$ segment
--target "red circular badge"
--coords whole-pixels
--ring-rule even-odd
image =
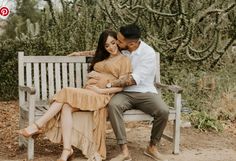
[[[10,12],[10,10],[6,7],[1,7],[0,10],[0,15],[3,16],[8,16]]]

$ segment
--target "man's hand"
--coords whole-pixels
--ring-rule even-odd
[[[91,71],[91,72],[87,74],[87,78],[93,78],[97,80],[100,80],[101,78],[101,74],[100,73],[95,71]]]
[[[127,74],[127,75],[120,76],[119,79],[112,82],[111,81],[111,86],[114,87],[125,87],[133,85],[137,84],[136,83],[131,74]]]

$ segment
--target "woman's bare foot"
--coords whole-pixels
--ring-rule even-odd
[[[61,155],[60,159],[56,160],[59,161],[68,161],[72,159],[73,151],[73,149],[72,148],[68,149],[70,148],[64,148]]]

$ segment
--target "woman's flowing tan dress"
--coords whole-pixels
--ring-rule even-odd
[[[101,156],[104,160],[106,157],[105,134],[106,127],[107,111],[106,107],[112,95],[99,94],[86,88],[84,88],[72,88],[68,87],[63,89],[54,95],[52,101],[61,102],[59,103],[68,104],[73,108],[77,108],[81,111],[72,113],[73,118],[72,139],[71,141],[72,145],[80,149],[84,155],[88,158],[92,157],[97,151]],[[94,64],[94,70],[104,75],[101,80],[97,80],[92,78],[87,81],[86,85],[96,84],[95,85],[101,88],[105,88],[105,86],[108,82],[119,78],[120,76],[131,72],[131,64],[129,58],[123,55],[119,55]],[[60,117],[60,113],[48,122],[45,129],[47,138],[53,142],[58,143],[62,142],[61,124]]]

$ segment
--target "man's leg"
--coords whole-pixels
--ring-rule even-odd
[[[131,109],[132,105],[132,100],[129,96],[124,93],[126,92],[122,92],[120,93],[119,93],[114,96],[113,96],[108,105],[108,109],[109,119],[110,121],[118,143],[120,145],[122,152],[124,156],[128,156],[129,155],[129,151],[128,151],[126,134],[124,121],[123,119],[123,115],[124,111]]]
[[[166,104],[161,98],[162,97],[158,94],[148,93],[143,94],[141,93],[136,95],[136,103],[135,108],[139,109],[148,114],[149,114],[154,117],[152,131],[151,129],[151,134],[150,143],[146,151],[145,150],[145,154],[147,154],[149,153],[152,158],[161,160],[165,160],[163,156],[162,155],[158,153],[156,145],[160,140],[162,136],[168,120],[169,112],[168,106]]]
[[[151,130],[151,135],[150,142],[155,145],[159,142],[166,126],[168,120],[169,112],[168,106],[166,104],[161,98],[159,94],[149,93],[140,93],[135,95],[136,102],[135,107],[136,108],[154,117],[152,131]]]

